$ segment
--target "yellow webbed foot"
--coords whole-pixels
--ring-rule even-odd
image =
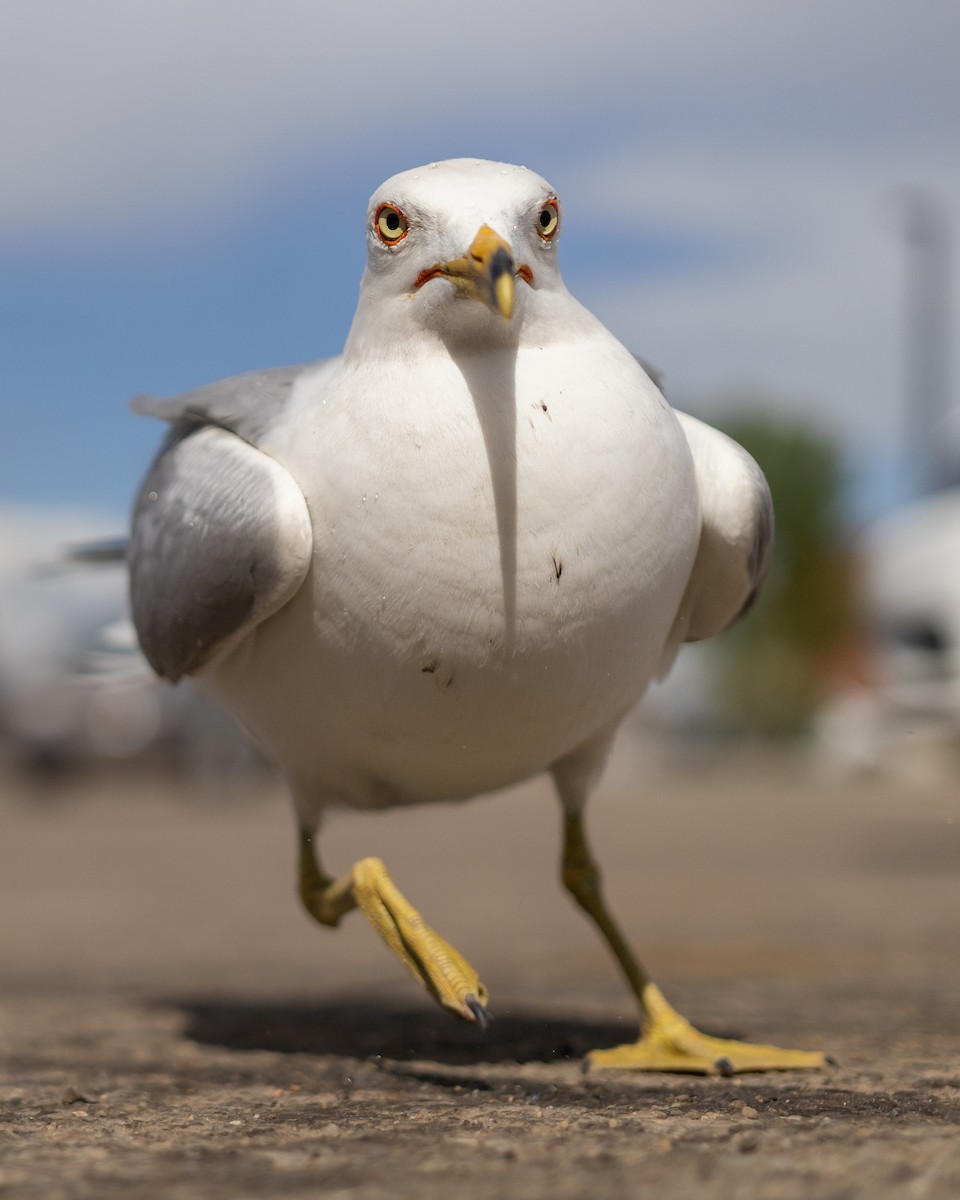
[[[471,965],[448,943],[434,931],[395,886],[381,860],[367,857],[356,864],[350,875],[355,902],[379,934],[410,971],[445,1009],[464,1019],[485,1025],[489,1017],[486,1007],[489,993]]]
[[[608,910],[601,891],[599,872],[590,853],[580,810],[584,797],[574,789],[568,800],[564,824],[563,883],[602,934],[620,966],[638,1004],[641,1032],[638,1042],[589,1053],[584,1066],[611,1069],[731,1075],[738,1072],[821,1068],[828,1062],[824,1054],[742,1042],[703,1034],[672,1008],[634,956]],[[562,798],[567,777],[556,775]]]
[[[821,1052],[794,1050],[715,1037],[700,1032],[670,1006],[656,987],[650,983],[644,993],[644,1009],[650,1015],[645,1031],[637,1042],[609,1049],[592,1051],[585,1062],[589,1068],[729,1075],[744,1072],[822,1068],[828,1062]]]
[[[410,971],[445,1009],[462,1018],[484,1026],[489,1018],[487,1010],[488,991],[468,962],[429,926],[395,886],[380,858],[366,858],[356,863],[352,870],[338,880],[328,877],[319,865],[313,830],[300,828],[299,888],[301,900],[307,912],[322,924],[335,928],[346,913],[358,907],[387,944]]]

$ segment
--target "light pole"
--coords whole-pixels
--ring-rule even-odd
[[[947,444],[949,408],[949,325],[951,257],[950,235],[946,219],[930,194],[919,190],[906,192],[903,201],[903,238],[906,251],[904,321],[904,447],[908,460],[908,468],[922,495],[928,494],[950,484],[953,472],[952,447]]]

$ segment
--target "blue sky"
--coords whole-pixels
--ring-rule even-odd
[[[857,470],[863,506],[891,493],[902,425],[900,193],[905,186],[927,190],[955,230],[960,227],[960,8],[954,0],[776,3],[762,0],[555,3],[491,0],[481,7],[417,0],[393,7],[291,0],[148,4],[130,0],[6,0],[0,10],[0,155],[5,167],[0,199],[0,503],[94,508],[119,523],[161,431],[126,412],[127,399],[141,391],[166,394],[254,367],[310,360],[338,351],[352,316],[363,259],[362,219],[368,194],[388,175],[424,161],[467,154],[525,163],[553,181],[566,207],[562,262],[568,286],[628,344],[665,370],[672,401],[710,416],[736,394],[759,397],[779,411],[812,419],[842,439]]]

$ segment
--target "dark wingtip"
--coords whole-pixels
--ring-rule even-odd
[[[125,537],[121,537],[75,544],[67,547],[66,554],[67,560],[72,563],[87,564],[118,563],[127,561],[128,541]]]

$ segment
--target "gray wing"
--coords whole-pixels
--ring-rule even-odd
[[[197,426],[175,426],[150,469],[135,505],[128,554],[132,615],[142,650],[156,673],[173,681],[203,668],[238,643],[257,624],[281,607],[298,589],[309,567],[312,549],[312,526],[303,493],[286,470],[240,437],[215,425]]]
[[[264,431],[282,416],[296,382],[303,377],[321,369],[333,359],[314,364],[273,368],[239,375],[166,399],[140,395],[131,401],[131,409],[138,414],[191,425],[212,424],[231,430],[253,445],[258,444]]]
[[[772,551],[774,527],[773,506],[766,480],[753,458],[732,439],[684,413],[676,412],[693,457],[701,510],[701,533],[696,558],[668,646],[665,664],[667,670],[681,641],[697,641],[717,635],[745,614],[755,602],[765,579]]]

